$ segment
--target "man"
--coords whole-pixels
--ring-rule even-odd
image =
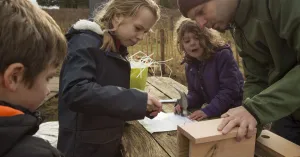
[[[240,55],[243,59],[246,81],[244,87],[244,97],[243,106],[232,109],[222,115],[223,120],[218,129],[225,134],[235,127],[239,126],[237,138],[239,140],[253,136],[256,131],[256,125],[259,129],[264,125],[273,121],[272,131],[277,134],[299,145],[300,145],[300,65],[300,11],[298,7],[300,4],[300,0],[178,0],[178,5],[180,10],[183,15],[196,21],[200,28],[206,27],[215,29],[221,32],[230,29],[237,46]]]

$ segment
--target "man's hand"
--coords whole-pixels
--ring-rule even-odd
[[[162,105],[159,101],[149,94],[148,93],[147,108],[147,112],[150,112],[150,116],[155,117],[159,114],[158,113],[162,111]]]
[[[191,120],[195,120],[199,121],[205,118],[207,118],[207,116],[203,111],[199,110],[196,110],[198,111],[194,111],[190,116],[187,117],[190,118]]]
[[[234,128],[237,126],[240,128],[238,128],[237,137],[237,141],[240,141],[244,139],[245,138],[250,138],[255,135],[256,135],[256,128],[257,122],[255,118],[242,106],[241,106],[229,110],[229,111],[225,113],[220,117],[224,118],[220,125],[219,124],[218,129],[220,132],[221,130],[223,134],[227,134],[229,132]]]

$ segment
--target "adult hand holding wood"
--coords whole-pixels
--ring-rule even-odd
[[[237,126],[240,128],[238,128],[237,137],[237,141],[240,141],[244,139],[245,138],[250,138],[256,134],[256,128],[257,122],[255,118],[242,106],[241,106],[229,110],[229,111],[225,113],[220,117],[224,118],[218,128],[219,131],[222,131],[223,134],[227,134],[229,132],[234,128]]]

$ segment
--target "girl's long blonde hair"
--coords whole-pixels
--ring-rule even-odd
[[[107,50],[111,50],[115,52],[117,52],[116,46],[112,37],[107,30],[113,29],[112,22],[113,18],[116,16],[121,16],[128,17],[135,16],[139,10],[140,8],[145,7],[149,9],[153,14],[157,20],[160,18],[160,9],[158,5],[152,0],[110,0],[109,2],[105,4],[104,8],[96,12],[94,19],[95,22],[100,25],[102,29],[106,30],[105,32],[104,30],[103,44],[100,49]]]
[[[204,51],[202,58],[204,60],[210,59],[214,54],[216,50],[220,48],[225,46],[226,43],[220,35],[220,33],[215,30],[206,28],[200,29],[196,22],[186,18],[182,17],[177,21],[175,30],[176,38],[177,48],[180,53],[183,52],[185,53],[185,59],[189,60],[191,58],[184,51],[183,45],[182,43],[184,34],[187,33],[192,33],[196,35],[198,37],[200,44]]]

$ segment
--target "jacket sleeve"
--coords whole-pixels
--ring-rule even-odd
[[[147,93],[145,93],[135,89],[126,89],[121,87],[115,86],[102,86],[96,82],[96,66],[95,59],[93,54],[100,52],[94,48],[83,48],[77,49],[72,47],[72,45],[69,45],[69,52],[67,57],[64,63],[64,69],[61,73],[61,82],[60,86],[62,86],[62,90],[60,96],[65,105],[67,105],[70,110],[81,113],[86,114],[104,116],[108,116],[117,117],[126,120],[126,121],[131,120],[142,119],[146,114],[147,97]],[[85,43],[84,41],[78,44]],[[76,47],[75,43],[73,47]],[[97,69],[101,69],[98,66]]]
[[[187,96],[188,104],[189,108],[198,107],[196,106],[203,105],[199,103],[203,102],[199,99],[201,99],[199,95],[196,91],[193,85],[193,81],[191,77],[190,76],[189,66],[188,63],[185,67],[185,71],[188,87],[188,92]]]
[[[273,19],[273,22],[279,24],[273,26],[278,30],[276,30],[281,38],[286,40],[289,45],[297,52],[297,64],[278,81],[258,94],[252,98],[245,99],[245,106],[249,112],[254,113],[257,118],[261,124],[264,124],[275,121],[291,114],[295,111],[300,108],[300,99],[299,95],[300,91],[300,86],[299,82],[300,78],[300,67],[299,63],[300,59],[300,9],[299,11],[300,1],[298,0],[280,0],[276,1],[271,1],[269,6],[271,15]],[[289,52],[282,52],[285,53],[291,53]]]
[[[217,64],[217,69],[219,76],[219,84],[220,82],[219,90],[217,94],[206,107],[205,107],[201,110],[209,117],[214,117],[219,116],[227,111],[242,94],[241,86],[243,81],[240,75],[240,73],[236,62],[232,54],[232,51],[228,49],[224,49],[220,54],[216,56]]]

